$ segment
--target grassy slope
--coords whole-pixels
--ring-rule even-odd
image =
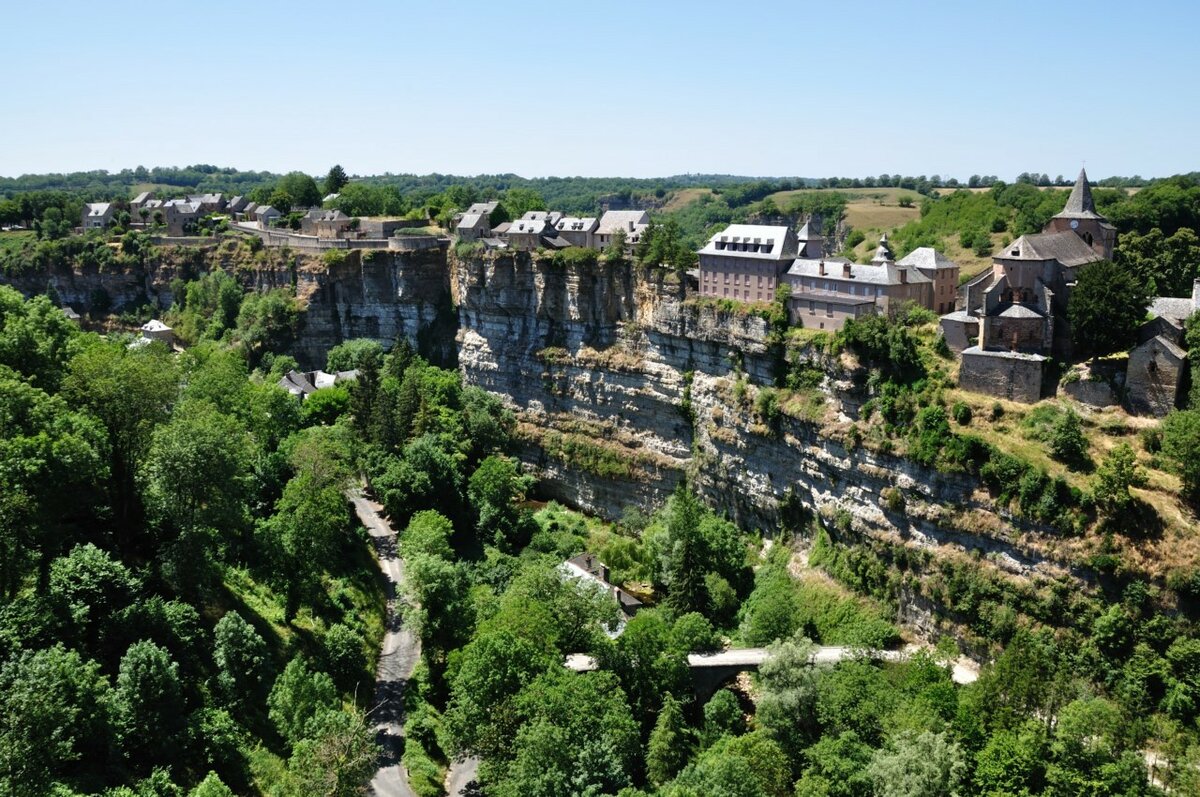
[[[706,188],[687,188],[674,191],[661,209],[661,212],[673,212],[679,210],[703,196],[709,196],[713,195],[713,190]]]

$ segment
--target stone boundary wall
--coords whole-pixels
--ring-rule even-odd
[[[290,248],[315,251],[324,251],[333,249],[346,250],[356,249],[371,250],[384,250],[389,248],[389,239],[349,239],[325,238],[272,229],[264,230],[246,225],[231,225],[231,229],[257,236],[268,246],[286,246]]]
[[[983,350],[977,347],[970,347],[962,352],[959,379],[959,386],[966,390],[1025,403],[1036,403],[1042,396],[1045,359],[1040,356],[1008,352],[998,352]]]

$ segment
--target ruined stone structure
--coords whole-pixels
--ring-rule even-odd
[[[1130,353],[1125,377],[1127,403],[1131,411],[1161,416],[1184,403],[1189,361],[1185,347],[1185,328],[1187,320],[1200,309],[1200,278],[1193,282],[1192,296],[1188,298],[1156,297],[1147,310],[1152,317],[1139,331],[1139,343]]]

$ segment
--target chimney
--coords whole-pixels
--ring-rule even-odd
[[[825,264],[824,260],[819,261],[819,276],[826,276]]]
[[[1192,300],[1194,310],[1195,309],[1200,309],[1200,278],[1196,278],[1193,283]]]
[[[900,284],[908,284],[908,271],[905,267],[899,270]]]
[[[851,263],[843,263],[843,277],[848,279],[851,278]]]
[[[629,221],[628,224],[628,231],[633,233],[635,225],[633,221]]]

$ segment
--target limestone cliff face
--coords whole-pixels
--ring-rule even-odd
[[[454,336],[457,322],[453,309],[444,249],[403,252],[349,252],[333,263],[320,256],[269,247],[257,252],[243,241],[225,239],[200,247],[158,247],[138,265],[112,270],[59,268],[34,271],[15,278],[0,277],[29,297],[54,290],[62,303],[103,322],[106,313],[118,313],[150,304],[160,316],[174,304],[173,285],[196,278],[216,268],[224,269],[248,289],[293,288],[306,310],[291,352],[305,368],[323,367],[328,349],[349,338],[368,337],[389,345],[402,333],[414,340],[427,358],[440,365],[453,366],[455,360]]]
[[[524,459],[538,470],[547,495],[602,515],[617,518],[629,504],[649,509],[661,503],[685,475],[713,506],[747,527],[773,532],[784,513],[800,508],[849,521],[848,534],[928,549],[947,548],[985,558],[999,571],[1017,576],[1088,579],[1036,553],[1039,530],[1000,517],[973,478],[924,468],[902,458],[869,451],[790,412],[770,426],[754,410],[755,393],[774,383],[781,355],[771,344],[767,320],[685,301],[675,276],[624,265],[560,265],[522,253],[450,261],[455,301],[459,308],[458,360],[465,381],[501,395],[519,414]],[[844,419],[853,418],[863,399],[853,367],[812,354],[812,365],[824,372],[823,394]],[[895,489],[903,498],[903,509],[889,510],[885,495]]]
[[[388,346],[401,335],[412,338],[426,357],[438,364],[451,366],[455,363],[454,336],[455,319],[450,302],[449,283],[443,249],[400,253],[385,251],[366,252],[352,251],[340,263],[307,262],[296,270],[297,294],[308,302],[303,325],[293,351],[300,363],[315,367],[323,365],[327,351],[342,341],[353,338],[373,338]],[[276,272],[262,272],[258,278],[264,287],[281,276]]]

